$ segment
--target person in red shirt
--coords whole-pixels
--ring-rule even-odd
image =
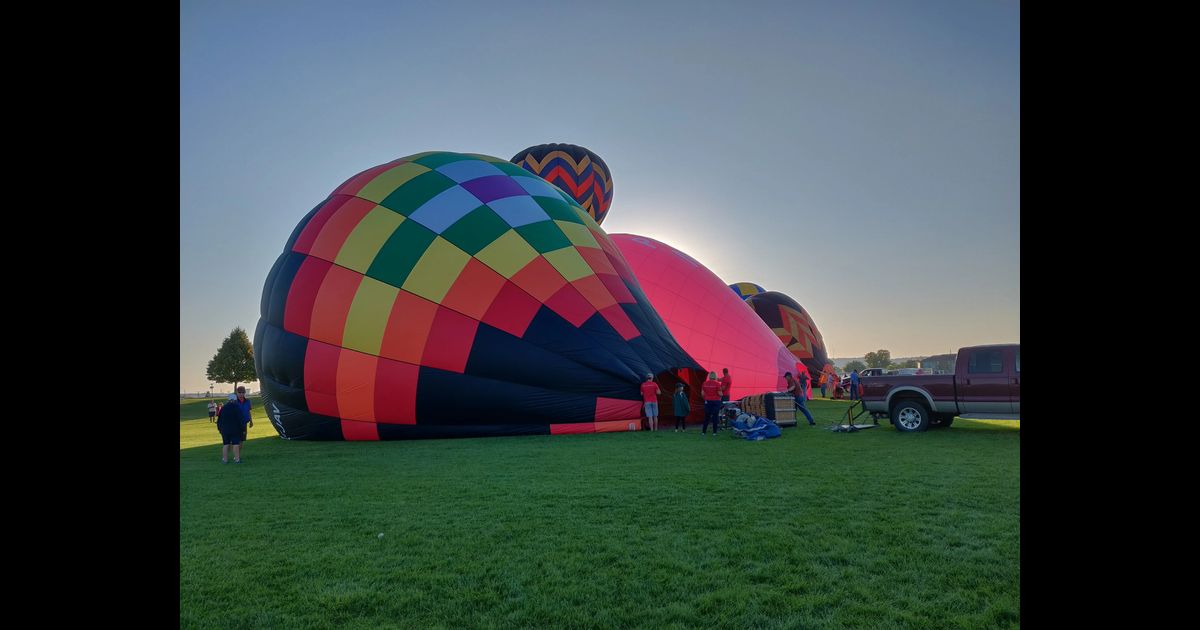
[[[730,400],[730,395],[732,384],[732,380],[729,374],[728,368],[723,368],[723,376],[720,380],[722,389],[721,400],[722,402],[726,402]]]
[[[653,379],[653,375],[648,373],[646,376],[646,381],[641,384],[640,388],[644,403],[645,412],[649,422],[649,431],[657,431],[659,410],[658,405],[658,396],[662,393]]]
[[[702,384],[702,396],[704,401],[705,413],[705,418],[702,427],[702,435],[705,434],[709,423],[711,422],[713,427],[713,431],[712,435],[715,437],[717,433],[719,424],[719,413],[722,407],[721,396],[722,398],[722,391],[721,382],[717,380],[716,372],[709,372],[709,378]]]

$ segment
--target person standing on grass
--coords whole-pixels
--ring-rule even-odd
[[[690,412],[690,404],[682,382],[678,382],[675,391],[673,398],[673,411],[676,419],[675,432],[685,431],[686,425],[686,418]]]
[[[215,422],[215,419],[217,411],[217,406],[214,400],[210,400],[207,405],[210,422]]]
[[[222,438],[222,463],[228,463],[228,455],[229,447],[233,446],[234,463],[241,463],[241,445],[245,431],[246,417],[243,413],[242,408],[237,402],[237,395],[230,395],[230,401],[223,405],[216,424]]]
[[[836,389],[840,383],[840,378],[832,364],[826,363],[825,370],[827,376],[828,398],[836,398]]]
[[[239,386],[236,390],[237,393],[232,402],[234,405],[239,407],[243,412],[244,420],[242,440],[243,444],[248,438],[248,428],[253,426],[251,414],[251,402],[246,395],[246,390],[244,386]]]
[[[657,431],[659,410],[658,400],[658,396],[661,395],[661,391],[653,379],[653,374],[648,373],[645,380],[640,387],[643,398],[645,411],[649,422],[649,431]]]
[[[702,386],[702,397],[704,401],[705,418],[702,427],[702,435],[704,435],[711,420],[713,431],[712,435],[715,437],[717,433],[719,425],[719,413],[722,406],[721,397],[722,393],[721,383],[717,379],[716,372],[710,372],[709,377]]]
[[[852,371],[850,378],[850,400],[859,400],[859,375],[857,369]]]
[[[730,376],[728,368],[723,368],[723,376],[720,380],[721,386],[722,387],[721,402],[727,402],[730,400],[730,396],[732,385],[732,380]]]
[[[822,371],[819,378],[819,386],[821,390],[823,398],[827,397],[827,384],[829,380],[828,374],[826,372]]]
[[[787,383],[787,392],[793,396],[796,409],[798,413],[802,412],[807,418],[810,426],[815,426],[815,421],[806,407],[804,392],[800,382],[793,377],[790,371],[785,374],[785,379]],[[799,420],[798,414],[795,420]]]
[[[806,400],[810,398],[809,392],[810,378],[808,371],[802,367],[798,372],[797,376],[801,386],[802,397]]]

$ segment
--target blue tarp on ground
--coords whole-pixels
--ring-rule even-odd
[[[764,417],[747,414],[741,414],[731,422],[735,435],[751,441],[756,441],[780,437],[782,432],[779,426],[772,421]]]

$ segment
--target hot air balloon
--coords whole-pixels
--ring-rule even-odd
[[[425,152],[390,162],[353,175],[300,221],[266,279],[255,337],[255,360],[267,414],[283,438],[364,440],[620,431],[640,428],[641,400],[638,387],[647,375],[699,368],[677,343],[650,304],[616,248],[587,212],[552,185],[503,159],[475,154]]]
[[[783,373],[794,370],[795,358],[755,313],[715,274],[689,255],[655,239],[631,234],[614,234],[609,237],[619,249],[637,277],[639,285],[682,348],[703,368],[700,381],[711,370],[721,376],[723,368],[729,368],[733,382],[730,397],[734,400],[749,395],[786,389]],[[692,394],[699,400],[699,383],[693,383]],[[693,410],[703,405],[693,404]]]
[[[760,293],[765,292],[765,289],[757,284],[744,282],[728,285],[731,290],[743,300],[747,299],[751,296]]]
[[[828,361],[826,348],[820,333],[811,317],[795,300],[780,292],[770,291],[750,296],[746,301],[778,338],[807,369],[811,377],[820,373]]]
[[[552,143],[530,147],[513,156],[512,162],[556,185],[568,194],[586,211],[590,214],[597,224],[602,224],[612,202],[613,189],[611,173],[602,159],[586,148],[570,144]]]

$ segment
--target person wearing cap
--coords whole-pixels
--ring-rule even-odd
[[[806,394],[802,385],[793,377],[791,372],[786,372],[784,376],[787,383],[787,387],[786,391],[793,396],[796,409],[798,413],[802,412],[807,418],[810,426],[815,426],[815,421],[808,410],[805,403],[806,399]]]
[[[236,390],[235,404],[242,408],[245,424],[243,430],[243,443],[248,439],[248,428],[252,427],[253,423],[251,413],[251,403],[246,394],[246,388],[240,385]]]
[[[244,438],[247,419],[237,395],[230,395],[230,400],[222,406],[217,422],[217,426],[222,438],[222,463],[228,463],[228,455],[229,447],[233,446],[234,458],[234,463],[241,463],[241,444]],[[244,389],[242,395],[244,399]]]
[[[677,382],[673,399],[673,410],[676,420],[675,432],[685,431],[686,425],[686,418],[690,411],[690,403],[687,395],[684,391],[684,382]]]
[[[702,436],[706,433],[708,425],[711,421],[713,428],[712,434],[715,438],[719,425],[719,414],[722,406],[721,397],[721,383],[717,379],[716,372],[710,372],[709,377],[702,386],[702,397],[704,401],[705,418],[702,427]]]
[[[653,374],[647,373],[645,382],[641,384],[640,388],[644,403],[645,412],[649,422],[649,431],[657,431],[659,410],[658,400],[658,396],[661,395],[661,391],[653,379]]]

